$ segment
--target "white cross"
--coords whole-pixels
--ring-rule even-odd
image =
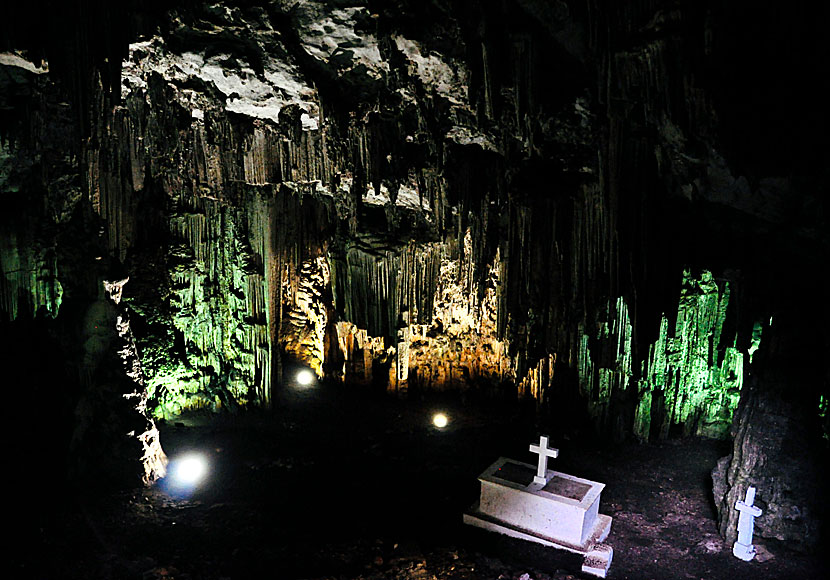
[[[534,483],[545,484],[547,483],[546,477],[547,465],[547,461],[548,457],[555,458],[558,456],[558,449],[548,447],[548,437],[543,435],[540,438],[539,445],[531,444],[529,449],[531,452],[539,454],[536,476],[534,478]]]
[[[738,536],[737,540],[733,545],[733,554],[740,559],[747,561],[752,560],[756,553],[752,541],[754,522],[754,518],[762,515],[762,510],[753,504],[754,502],[756,489],[749,486],[746,492],[745,500],[736,502],[735,508],[739,511],[738,530]]]

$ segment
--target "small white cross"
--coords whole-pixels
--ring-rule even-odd
[[[531,452],[539,454],[537,469],[537,473],[534,479],[534,483],[543,484],[547,483],[546,477],[547,465],[547,461],[548,457],[554,458],[558,457],[558,449],[548,447],[548,437],[543,435],[540,438],[539,445],[531,444],[529,449]]]
[[[748,487],[744,501],[738,500],[735,507],[739,512],[738,529],[738,536],[737,540],[733,545],[733,554],[737,557],[743,560],[748,561],[753,559],[756,552],[752,542],[754,519],[763,513],[761,509],[753,505],[756,491],[755,487]]]

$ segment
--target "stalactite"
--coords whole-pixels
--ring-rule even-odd
[[[280,348],[284,309],[296,307],[303,261],[321,253],[321,233],[331,222],[326,199],[302,202],[305,195],[315,196],[315,185],[330,182],[330,169],[319,132],[299,130],[300,112],[284,106],[278,125],[227,114],[215,94],[195,92],[176,80],[163,78],[152,63],[166,54],[162,44],[137,43],[126,65],[123,106],[116,109],[112,120],[103,106],[97,111],[96,138],[87,149],[86,157],[93,204],[107,226],[107,239],[112,253],[123,262],[134,251],[136,206],[142,196],[155,195],[167,200],[160,222],[173,242],[168,262],[173,313],[164,327],[167,335],[140,337],[149,351],[155,351],[154,341],[167,341],[180,332],[186,349],[177,360],[148,365],[148,384],[161,413],[216,404],[215,389],[225,389],[237,400],[269,405],[272,381],[279,379],[281,361]],[[153,175],[153,183],[148,185],[146,175]]]
[[[49,248],[39,248],[35,243],[20,245],[18,235],[12,231],[4,232],[0,228],[0,286],[0,312],[4,312],[6,320],[14,320],[21,316],[32,317],[45,314],[54,318],[58,315],[63,295],[63,288],[59,280],[55,251]],[[20,233],[25,241],[30,237],[25,233]]]
[[[361,385],[371,384],[373,377],[373,361],[384,359],[387,352],[384,337],[372,337],[364,330],[358,328],[352,323],[339,321],[335,324],[339,350],[343,355],[343,367],[337,374],[348,379],[350,383]],[[382,377],[385,385],[386,377]]]
[[[269,125],[255,121],[253,133],[244,139],[244,176],[245,182],[255,185],[262,185],[272,183],[278,183],[282,181],[282,168],[283,164],[281,159],[278,136],[274,135],[275,131]]]
[[[42,373],[45,406],[62,396],[75,414],[72,453],[105,475],[121,454],[144,463],[146,482],[162,474],[164,459],[149,412],[171,419],[187,409],[234,410],[243,405],[271,406],[286,363],[304,362],[320,376],[400,393],[417,389],[454,389],[535,398],[539,420],[616,438],[726,437],[734,416],[734,450],[715,471],[715,498],[726,540],[733,540],[736,500],[751,483],[766,504],[758,533],[814,548],[820,524],[810,486],[821,475],[803,467],[828,428],[827,385],[805,369],[821,357],[821,337],[766,375],[744,370],[770,353],[756,316],[797,301],[794,337],[823,325],[815,264],[826,264],[825,176],[813,174],[824,150],[789,128],[820,124],[822,110],[795,77],[814,78],[816,46],[775,48],[792,56],[745,68],[711,40],[715,31],[745,46],[753,23],[733,15],[713,31],[719,7],[651,0],[557,4],[551,11],[573,13],[552,29],[537,1],[439,3],[444,22],[420,21],[419,2],[400,2],[375,14],[346,2],[269,2],[267,16],[249,8],[222,10],[192,2],[174,11],[158,6],[158,21],[135,27],[150,33],[124,56],[128,30],[125,9],[87,0],[20,21],[21,37],[43,46],[16,46],[16,25],[0,62],[0,316],[13,332],[25,329],[33,345],[78,342],[75,353],[50,354],[71,372]],[[789,60],[797,65],[772,92],[758,85]],[[120,305],[121,282],[110,282],[98,298],[99,280],[126,271],[134,276]],[[22,62],[22,48],[50,63]],[[98,428],[107,443],[87,453]],[[233,34],[245,42],[214,42]],[[100,402],[113,391],[118,402]]]
[[[320,228],[325,229],[330,200],[326,197],[303,199],[303,195],[284,187],[263,186],[242,188],[232,196],[241,200],[237,207],[209,199],[194,198],[187,213],[174,214],[169,219],[169,229],[179,256],[171,271],[174,311],[172,322],[190,348],[179,366],[152,377],[147,381],[155,391],[164,385],[166,412],[219,404],[210,395],[217,383],[238,401],[266,405],[270,404],[273,381],[279,380],[282,350],[292,340],[283,338],[291,328],[291,313],[326,309],[309,296],[303,264],[321,251]],[[302,360],[322,362],[322,337],[318,341],[300,342],[288,350]],[[326,327],[323,319],[319,332]]]
[[[692,279],[687,271],[684,280],[674,331],[669,334],[666,326],[662,325],[660,342],[665,344],[665,355],[661,354],[651,364],[644,367],[644,382],[650,383],[652,389],[663,387],[666,407],[665,415],[660,422],[659,433],[665,437],[672,425],[682,425],[684,433],[714,436],[725,436],[730,426],[733,412],[737,404],[743,376],[743,353],[736,349],[734,336],[730,337],[725,348],[721,348],[722,332],[730,296],[728,281],[720,289],[710,273],[704,272],[699,280]],[[652,412],[652,417],[660,417]]]
[[[28,213],[16,217],[13,212],[8,212],[0,222],[0,317],[10,320],[46,315],[55,318],[60,310],[64,291],[60,278],[55,227],[62,219],[57,207],[41,208],[35,211],[39,214],[46,210],[40,221]],[[0,156],[18,157],[27,154],[25,150],[12,151],[6,148],[8,143],[0,144]],[[0,177],[0,182],[8,183],[17,177]],[[9,192],[16,195],[20,192]]]
[[[284,314],[280,331],[281,348],[295,361],[302,362],[314,370],[317,375],[322,377],[323,372],[325,333],[328,324],[327,307],[325,294],[330,286],[329,264],[325,258],[318,257],[303,262],[299,275],[299,284],[295,298],[289,301],[289,296],[284,296],[286,303],[283,307]]]
[[[682,154],[689,110],[683,96],[698,89],[686,70],[676,77],[670,67],[679,45],[672,31],[633,45],[625,40],[648,24],[649,8],[619,8],[623,29],[604,36],[593,30],[590,47],[551,47],[542,32],[508,28],[503,40],[489,28],[505,7],[476,10],[481,26],[447,25],[471,61],[447,77],[456,62],[396,33],[368,69],[381,72],[366,103],[342,105],[334,88],[315,88],[326,68],[310,70],[299,49],[263,34],[241,13],[225,14],[228,26],[251,33],[252,47],[268,63],[279,53],[287,69],[274,64],[268,79],[231,53],[222,68],[200,51],[178,54],[160,37],[135,43],[126,62],[121,104],[112,112],[96,94],[94,134],[84,153],[92,204],[103,220],[111,255],[128,264],[143,233],[137,209],[150,198],[163,201],[154,218],[173,243],[164,258],[172,289],[166,333],[181,333],[186,348],[181,361],[151,381],[193,394],[193,405],[211,402],[195,393],[209,390],[213,369],[237,398],[266,403],[282,365],[281,345],[323,369],[319,331],[311,345],[287,337],[298,312],[312,309],[318,319],[332,304],[308,288],[309,262],[327,255],[336,317],[385,342],[382,357],[395,350],[397,375],[429,385],[471,383],[477,377],[527,383],[508,387],[544,397],[541,365],[552,356],[580,367],[580,391],[598,425],[606,427],[618,401],[637,389],[638,410],[633,418],[639,436],[650,430],[655,390],[632,382],[660,361],[644,363],[645,337],[658,333],[654,309],[665,308],[665,274],[650,266],[660,253],[647,226],[663,189],[689,184],[661,184],[653,169],[669,162],[691,180],[696,169]],[[452,326],[458,319],[484,333],[480,340],[441,345],[427,379],[398,367],[417,368],[432,325]],[[692,371],[672,363],[673,376],[659,392],[674,402],[667,415],[688,426],[699,422],[690,410],[711,403],[728,409],[732,398],[702,399],[698,389],[678,408],[677,374]],[[538,62],[556,56],[557,76],[580,88],[551,98],[551,84],[534,73]],[[253,103],[238,91],[242,77],[292,95]],[[585,51],[593,51],[601,84],[596,95],[583,85]],[[305,16],[292,15],[303,50],[324,50],[304,36]],[[733,352],[718,348],[727,364],[738,364]],[[497,351],[502,358],[496,372],[491,362]],[[448,288],[465,299],[444,297]]]
[[[121,343],[118,353],[122,361],[124,373],[132,383],[132,390],[121,395],[130,402],[134,409],[144,420],[142,428],[131,431],[126,435],[137,438],[142,448],[141,461],[143,468],[143,481],[147,486],[166,475],[167,457],[161,446],[157,427],[148,414],[147,405],[148,395],[138,354],[128,318],[121,307],[121,311],[116,320],[116,330]],[[104,281],[104,288],[110,299],[118,307],[121,301],[124,285],[128,280]]]
[[[637,362],[633,356],[633,328],[627,304],[622,298],[608,305],[595,334],[583,329],[575,360],[579,377],[580,391],[587,403],[589,411],[600,430],[614,410],[611,406],[615,397],[622,396],[631,389],[636,389],[638,405],[633,418],[633,432],[639,439],[666,438],[678,428],[686,435],[725,437],[731,424],[732,414],[737,404],[743,377],[743,353],[736,348],[736,335],[729,336],[726,346],[721,347],[730,294],[729,283],[724,281],[720,287],[710,272],[703,272],[698,279],[686,270],[678,302],[675,326],[670,332],[667,316],[662,317],[657,341],[649,346],[647,359]]]
[[[543,399],[546,393],[553,385],[554,373],[556,358],[556,354],[550,354],[538,361],[534,367],[528,370],[527,374],[523,377],[519,384],[519,395],[523,397],[528,397],[540,401]]]
[[[67,146],[72,137],[66,135],[68,121],[66,108],[56,101],[56,87],[48,79],[31,75],[33,105],[41,114],[34,115],[25,133],[0,139],[0,193],[6,208],[0,215],[0,321],[41,316],[57,317],[63,300],[64,288],[58,241],[61,232],[65,230],[78,201],[77,182],[66,176],[76,168],[72,147]],[[40,163],[54,164],[47,169],[41,168]]]
[[[345,344],[340,326],[340,347],[346,361],[345,380],[366,381],[367,363],[354,367],[354,360],[376,360],[390,366],[389,389],[402,392],[412,387],[419,389],[477,389],[494,395],[516,378],[514,364],[509,355],[507,342],[497,337],[497,290],[500,286],[499,258],[490,266],[487,285],[481,297],[472,284],[475,256],[469,229],[461,243],[407,245],[396,253],[388,251],[380,256],[361,251],[347,257],[348,263],[334,258],[332,268],[336,302],[359,328],[373,324],[382,330],[390,318],[396,321],[394,329],[384,336],[361,330],[383,342],[365,341],[369,349],[362,357],[354,355],[355,343]],[[393,312],[388,309],[390,304],[397,304],[398,310]],[[390,348],[395,354],[394,360],[389,359]]]

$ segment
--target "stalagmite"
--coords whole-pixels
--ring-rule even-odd
[[[66,6],[15,3],[0,53],[0,325],[55,347],[66,387],[48,386],[68,420],[76,471],[95,465],[104,449],[84,450],[101,416],[134,417],[136,410],[102,404],[104,389],[128,389],[141,415],[175,421],[185,412],[237,413],[256,408],[278,409],[293,364],[312,368],[320,383],[417,397],[458,392],[461,401],[526,399],[536,422],[617,442],[694,437],[735,438],[737,446],[715,474],[722,533],[730,535],[737,490],[756,483],[766,514],[756,522],[757,532],[811,546],[812,534],[780,524],[789,505],[807,513],[801,530],[815,530],[816,515],[786,500],[780,477],[751,463],[790,436],[774,429],[773,410],[783,409],[783,424],[813,429],[802,439],[819,445],[828,435],[827,386],[819,370],[792,382],[793,405],[776,391],[785,380],[762,372],[782,342],[806,337],[779,368],[796,371],[815,366],[825,348],[821,265],[828,261],[821,137],[823,102],[807,83],[821,67],[807,38],[777,44],[774,56],[751,43],[758,13],[685,3],[507,0],[496,2],[304,2],[139,4],[70,1]],[[155,430],[145,423],[131,431],[153,478],[161,461]],[[782,339],[769,340],[772,314],[794,322]],[[768,32],[796,38],[771,21]],[[761,431],[776,435],[768,450]],[[753,50],[765,58],[743,63]],[[453,419],[442,436],[464,423]]]

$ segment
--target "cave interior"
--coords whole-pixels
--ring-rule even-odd
[[[575,555],[470,528],[460,518],[478,494],[477,475],[500,455],[532,463],[527,447],[544,433],[561,452],[552,468],[606,483],[600,511],[613,516],[611,578],[818,578],[828,534],[826,484],[830,430],[828,351],[828,118],[823,86],[830,64],[823,36],[829,9],[796,2],[764,6],[743,0],[174,0],[33,0],[0,8],[0,359],[11,450],[13,578],[117,579],[346,578],[562,580],[583,577]],[[731,555],[739,515],[734,506],[756,487],[755,560],[744,563]],[[176,488],[171,474],[184,453],[200,452],[209,465],[205,480],[193,488]]]

